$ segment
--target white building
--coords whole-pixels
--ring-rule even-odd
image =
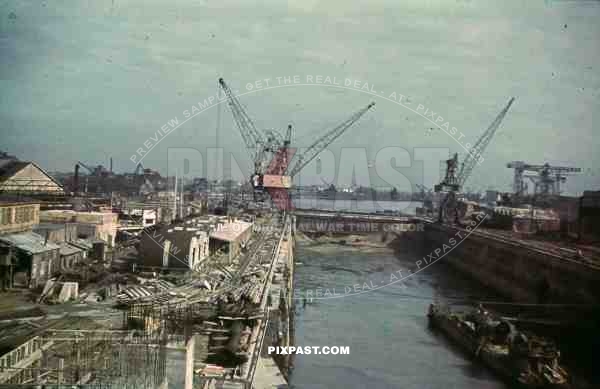
[[[160,208],[156,209],[151,209],[145,208],[139,207],[141,208],[129,208],[121,210],[120,221],[121,224],[132,225],[138,225],[144,228],[154,225],[160,220]]]

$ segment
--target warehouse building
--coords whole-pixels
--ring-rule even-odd
[[[2,196],[0,199],[0,234],[13,233],[26,231],[30,231],[33,227],[39,223],[40,205],[32,200],[18,198],[13,196]]]
[[[34,162],[21,161],[14,157],[0,152],[0,192],[14,194],[37,194],[64,195],[65,192],[61,184]]]
[[[12,263],[8,271],[13,273],[8,275],[10,286],[17,284],[23,286],[32,288],[42,285],[50,278],[60,270],[60,247],[41,236],[33,232],[21,232],[23,233],[8,234],[0,236],[0,245],[4,247],[5,255],[3,259],[6,263]]]
[[[139,248],[140,257],[143,261],[142,266],[147,267],[167,268],[194,269],[204,260],[209,256],[209,241],[208,228],[200,226],[189,226],[184,225],[168,226],[161,225],[154,229],[142,233]]]
[[[99,212],[84,212],[69,210],[49,210],[40,212],[40,221],[46,223],[60,224],[63,223],[74,223],[77,227],[77,234],[79,238],[88,239],[99,239],[105,241],[109,247],[114,247],[118,226],[118,214],[109,211]]]

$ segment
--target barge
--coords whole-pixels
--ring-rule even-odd
[[[521,388],[551,389],[571,389],[569,374],[559,363],[560,353],[553,342],[530,333],[521,332],[514,325],[486,310],[481,306],[468,312],[451,311],[448,306],[437,304],[430,304],[428,315],[430,325],[444,333],[447,337],[496,373],[506,381]]]

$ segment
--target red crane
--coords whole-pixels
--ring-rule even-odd
[[[295,164],[289,169],[289,165],[296,151],[291,145],[292,139],[292,125],[288,126],[285,137],[281,136],[277,131],[262,131],[258,130],[242,105],[221,77],[218,82],[227,97],[229,106],[241,136],[249,152],[254,166],[251,181],[253,187],[255,200],[263,201],[265,197],[265,189],[270,195],[273,201],[280,209],[285,210],[292,208],[290,197],[287,189],[291,188],[292,179],[322,151],[347,130],[369,110],[374,106],[374,102],[359,110],[346,120],[327,132],[307,148],[305,152],[298,156]]]

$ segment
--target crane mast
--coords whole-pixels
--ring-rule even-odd
[[[278,149],[267,171],[269,179],[273,184],[265,184],[273,200],[280,209],[287,210],[292,208],[291,199],[287,190],[291,185],[291,181],[295,175],[299,173],[303,168],[313,160],[329,145],[338,138],[366,113],[370,109],[376,104],[371,102],[369,105],[355,113],[348,119],[326,133],[307,148],[304,153],[299,156],[293,168],[291,168],[289,174],[285,175],[288,165],[295,153],[295,149],[290,148],[292,133],[292,126],[289,124],[283,145]]]
[[[290,146],[293,134],[293,132],[292,125],[290,124],[287,129],[286,134],[284,141],[284,146]]]

